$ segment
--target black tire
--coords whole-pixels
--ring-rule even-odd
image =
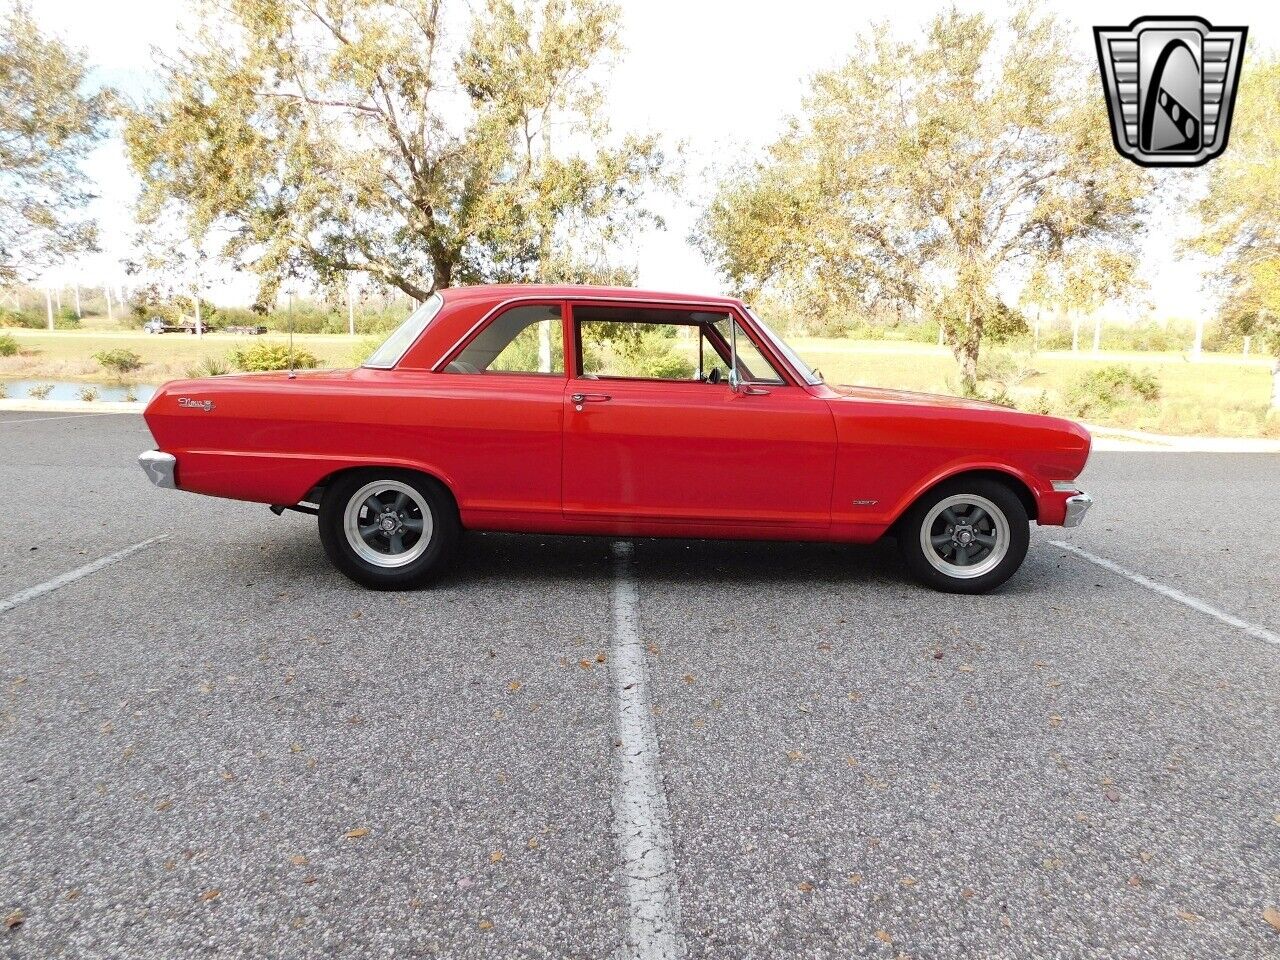
[[[968,594],[985,593],[1005,583],[1020,567],[1028,549],[1030,537],[1027,510],[1018,495],[1007,485],[993,479],[960,477],[941,484],[922,495],[906,512],[897,525],[897,539],[905,562],[913,577],[926,586],[945,592]],[[939,513],[936,509],[954,498],[960,499]],[[931,546],[934,538],[948,541],[941,546]],[[947,517],[956,517],[960,523],[951,524]],[[927,523],[930,530],[922,535],[922,529]],[[989,548],[984,545],[989,540],[995,545]],[[971,538],[960,542],[967,532]]]
[[[335,567],[353,581],[375,590],[403,590],[420,588],[440,577],[456,554],[461,531],[456,505],[448,490],[432,478],[407,470],[372,468],[344,473],[326,487],[320,506],[319,532],[326,554]],[[352,542],[347,533],[348,506],[354,503],[356,531],[372,524],[360,524],[360,518],[372,519],[373,511],[366,505],[377,496],[361,493],[372,485],[396,486],[380,494],[386,501],[384,509],[392,508],[403,492],[406,506],[398,515],[405,526],[398,528],[402,550],[395,552],[392,540],[380,530],[365,538],[364,557]],[[407,525],[419,520],[423,521],[417,539]],[[427,543],[419,549],[418,542],[426,536]],[[369,555],[378,555],[377,562],[370,562]],[[407,562],[402,558],[414,554]]]

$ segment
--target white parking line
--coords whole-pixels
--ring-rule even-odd
[[[1052,540],[1050,543],[1078,557],[1126,578],[1135,583],[1216,619],[1223,623],[1241,630],[1254,638],[1280,647],[1280,635],[1262,627],[1243,620],[1194,597],[1138,573],[1129,570],[1107,559],[1095,555],[1064,541]]]
[[[637,591],[631,572],[632,544],[620,541],[613,546],[615,575],[613,593],[615,636],[610,659],[617,714],[618,756],[613,815],[628,913],[622,956],[628,960],[673,960],[687,955],[680,927],[680,910],[669,832],[669,814],[659,768],[658,745],[647,690],[646,651],[640,636]]]
[[[55,578],[12,595],[4,600],[0,600],[0,614],[6,613],[14,608],[53,591],[128,557],[168,538],[167,533],[144,541],[65,573]]]

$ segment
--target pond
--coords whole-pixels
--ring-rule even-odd
[[[72,401],[81,399],[80,392],[87,388],[96,389],[98,401],[121,401],[127,399],[126,394],[132,391],[132,398],[141,401],[148,400],[158,388],[154,385],[142,384],[89,383],[72,381],[44,380],[0,380],[0,397],[11,399],[40,399],[31,396],[30,392],[32,388],[51,386],[52,390],[43,399],[51,401]]]

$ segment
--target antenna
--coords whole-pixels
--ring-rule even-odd
[[[288,292],[288,378],[292,379],[296,378],[296,373],[294,369],[294,350],[293,345],[294,323],[293,296],[292,285]]]

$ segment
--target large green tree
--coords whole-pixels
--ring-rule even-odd
[[[1195,246],[1219,259],[1219,281],[1225,286],[1224,321],[1232,328],[1261,342],[1274,356],[1271,407],[1280,410],[1280,118],[1275,109],[1280,100],[1280,57],[1253,58],[1243,67],[1229,148],[1209,169],[1209,192],[1199,207],[1205,229]]]
[[[25,3],[6,11],[0,11],[0,285],[30,280],[49,267],[96,246],[96,226],[84,211],[93,196],[80,164],[103,134],[112,99],[108,91],[87,92],[85,58],[55,37],[43,35]]]
[[[941,317],[966,390],[975,390],[979,351],[984,338],[1008,326],[1000,292],[1017,283],[1033,263],[1058,260],[1089,248],[1129,249],[1139,228],[1146,174],[1114,153],[1095,70],[1072,56],[1068,33],[1057,19],[1024,5],[1003,22],[953,9],[936,16],[917,40],[899,41],[882,25],[869,31],[844,66],[815,76],[799,116],[759,160],[727,179],[701,221],[701,246],[730,282],[747,294],[769,287],[787,297],[796,310],[830,316],[897,299]]]
[[[604,113],[601,79],[618,50],[619,10],[604,0],[486,0],[472,16],[461,0],[253,0],[201,2],[201,28],[188,49],[163,66],[163,95],[132,115],[125,130],[129,154],[143,181],[142,218],[181,217],[193,243],[216,250],[260,275],[260,300],[272,300],[282,278],[302,275],[330,285],[356,270],[422,300],[438,287],[457,283],[610,275],[607,254],[638,222],[653,219],[643,202],[644,191],[664,178],[665,159],[655,136],[612,136]]]

